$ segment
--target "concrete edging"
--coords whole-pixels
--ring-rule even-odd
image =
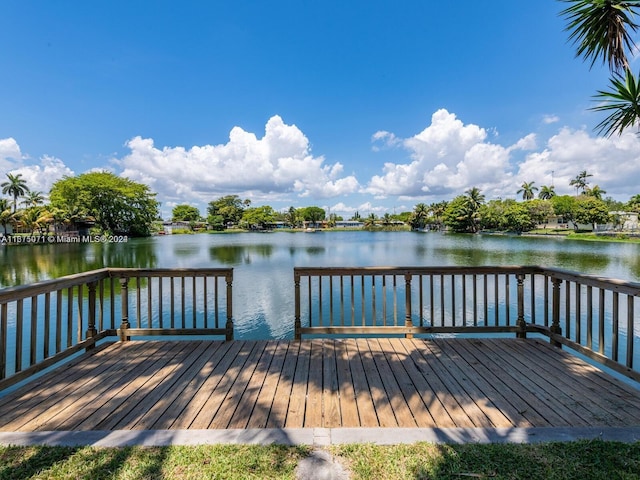
[[[232,429],[222,430],[141,430],[0,432],[0,445],[30,446],[34,445],[116,447],[140,445],[147,446],[225,444],[257,444],[310,445],[320,447],[339,444],[356,443],[368,443],[380,445],[388,445],[424,442],[444,444],[487,443],[519,443],[565,442],[586,439],[596,439],[629,443],[640,441],[640,427],[572,427],[549,428],[339,428]]]

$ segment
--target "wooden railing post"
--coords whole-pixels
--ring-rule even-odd
[[[563,280],[556,278],[551,278],[553,286],[552,297],[552,323],[550,329],[551,334],[562,334],[562,329],[560,326],[560,287]],[[551,339],[550,343],[555,346],[561,348],[561,344],[555,340]]]
[[[92,338],[97,335],[96,322],[96,292],[97,282],[92,282],[88,284],[88,324],[86,334],[86,339]],[[87,351],[92,349],[96,346],[93,343],[87,347]]]
[[[226,282],[226,305],[227,317],[225,327],[225,337],[226,341],[232,341],[234,337],[233,312],[232,314],[232,285],[233,277],[232,273],[225,276]]]
[[[412,304],[411,297],[412,293],[411,289],[412,277],[412,273],[405,273],[405,310],[406,308],[405,317],[405,327],[409,328],[413,327],[411,314]],[[409,339],[413,338],[413,333],[405,333],[405,338]]]
[[[122,319],[121,323],[120,330],[121,341],[128,341],[129,339],[126,330],[130,327],[128,309],[128,277],[120,277],[121,291],[121,299]]]
[[[517,338],[526,338],[527,327],[524,314],[524,283],[525,275],[521,273],[516,275],[517,281],[517,324],[518,330],[516,334]]]
[[[301,310],[300,301],[301,303],[300,294],[300,274],[294,271],[294,295],[295,299],[294,338],[296,340],[301,340]]]

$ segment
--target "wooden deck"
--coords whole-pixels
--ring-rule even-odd
[[[386,339],[357,339],[286,341],[136,341],[110,344],[0,399],[0,431],[267,428],[302,427],[497,427],[640,426],[640,391],[615,379],[574,356],[536,339],[463,339],[415,340]]]

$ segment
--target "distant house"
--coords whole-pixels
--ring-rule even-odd
[[[345,221],[336,221],[335,223],[335,227],[338,228],[359,228],[363,227],[364,223],[356,220],[347,220]]]

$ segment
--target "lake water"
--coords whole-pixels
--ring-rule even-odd
[[[442,234],[438,233],[345,231],[341,232],[294,233],[278,232],[265,234],[253,233],[181,235],[135,239],[119,244],[69,244],[0,247],[0,286],[23,284],[103,267],[234,267],[234,317],[237,339],[293,338],[293,266],[427,266],[450,265],[534,265],[549,266],[640,282],[640,244],[573,241],[552,237],[532,237]]]

